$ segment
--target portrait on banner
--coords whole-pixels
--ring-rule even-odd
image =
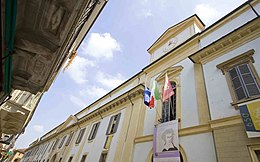
[[[172,120],[174,121],[171,121],[159,124],[155,127],[154,132],[154,161],[157,162],[170,162],[168,161],[175,162],[179,162],[180,160],[179,148],[178,135],[178,121],[176,120]]]

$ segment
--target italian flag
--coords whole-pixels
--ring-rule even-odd
[[[150,108],[154,108],[154,103],[155,101],[153,100],[160,100],[161,99],[160,96],[158,89],[157,84],[155,80],[153,80],[152,83],[151,95],[149,105]]]

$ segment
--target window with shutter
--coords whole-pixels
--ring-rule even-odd
[[[241,64],[243,65],[238,65],[234,67],[229,70],[230,78],[232,82],[232,86],[234,91],[236,95],[237,100],[240,100],[255,96],[259,95],[260,93],[259,86],[256,81],[254,76],[248,64]]]
[[[65,135],[62,139],[61,144],[60,142],[59,148],[61,148],[62,147],[64,142],[66,138],[66,137]]]
[[[55,141],[54,141],[48,151],[49,152],[50,152],[52,148],[55,143]]]
[[[73,156],[71,156],[68,161],[68,162],[72,162]]]
[[[118,127],[121,114],[120,112],[119,114],[112,116],[109,123],[107,131],[106,135],[107,133],[107,135],[111,134],[116,133]]]
[[[107,154],[107,152],[102,152],[100,157],[99,162],[106,162]]]
[[[88,141],[89,140],[93,140],[95,137],[97,133],[100,123],[100,122],[93,124],[91,131],[89,135]]]
[[[66,142],[65,146],[68,146],[69,145],[74,133],[73,131],[68,138],[68,140]]]
[[[87,155],[83,155],[80,162],[85,162],[86,160]]]
[[[81,129],[78,136],[75,144],[79,144],[80,143],[85,132],[86,128],[82,129]]]
[[[216,67],[220,69],[225,76],[227,81],[227,85],[228,85],[233,102],[231,104],[237,108],[237,104],[256,99],[260,97],[260,90],[259,86],[260,84],[260,80],[256,70],[253,65],[254,61],[253,55],[255,52],[254,48],[244,53],[224,62],[217,65]]]
[[[56,150],[55,149],[59,141],[59,140],[58,138],[55,142],[54,146],[53,146],[52,150]]]

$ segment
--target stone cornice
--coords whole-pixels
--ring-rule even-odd
[[[78,120],[79,121],[67,127],[66,128],[54,133],[48,137],[40,141],[36,144],[27,149],[30,150],[35,147],[36,147],[45,142],[51,139],[68,130],[78,126],[80,124],[82,124],[89,121],[90,120],[94,119],[92,118],[100,117],[100,115],[104,117],[107,117],[102,115],[106,113],[106,112],[114,110],[119,109],[121,105],[127,102],[131,102],[128,100],[133,100],[137,98],[138,97],[143,97],[144,85],[140,84],[121,95],[116,98],[90,113],[84,116]],[[56,127],[57,131],[59,128],[60,127]],[[56,130],[51,130],[54,131]],[[61,124],[60,126],[62,126]]]
[[[102,106],[96,110],[92,112],[91,113],[86,115],[79,120],[79,124],[80,124],[89,120],[96,117],[97,116],[99,116],[105,113],[106,112],[116,108],[120,105],[121,105],[130,99],[133,99],[138,96],[143,95],[144,88],[145,87],[141,84],[137,86],[125,93],[116,98]]]
[[[234,49],[241,45],[246,43],[259,37],[260,31],[260,19],[256,18],[248,23],[228,34],[219,39],[207,46],[197,52],[191,56],[189,57],[196,63],[200,63],[204,64]]]
[[[212,120],[211,120],[206,124],[205,124],[183,128],[179,129],[179,137],[192,135],[203,133],[211,132],[215,130],[238,125],[242,125],[243,123],[242,119],[240,115],[235,115],[237,116],[233,116],[220,119]],[[135,138],[134,143],[140,143],[153,141],[153,135],[146,135],[144,136],[140,136]]]

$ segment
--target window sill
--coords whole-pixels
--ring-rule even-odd
[[[88,143],[92,143],[94,139],[90,139],[92,140],[88,140]]]
[[[235,107],[235,109],[238,109],[238,104],[241,104],[246,102],[251,101],[258,99],[260,99],[260,95],[259,95],[257,96],[256,96],[244,99],[230,103],[231,105]]]
[[[179,123],[181,122],[181,118],[176,119],[174,120],[178,120],[178,124]],[[163,122],[161,122],[160,119],[159,119],[157,124],[161,123],[165,123]],[[173,121],[171,120],[167,121],[164,122],[166,122]]]

